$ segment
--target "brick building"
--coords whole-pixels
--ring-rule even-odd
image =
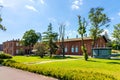
[[[65,54],[70,55],[82,55],[81,47],[82,43],[81,45],[81,39],[79,38],[75,38],[71,39],[66,39],[64,42],[65,50]],[[87,53],[90,55],[92,55],[91,52],[92,54],[91,48],[92,50],[92,45],[93,39],[92,39],[88,37],[86,37],[85,39],[84,37],[84,42],[87,49]],[[99,47],[106,47],[107,40],[105,36],[101,36],[99,39],[98,38],[96,42],[98,43],[94,46],[98,48]],[[60,54],[61,52],[60,48],[59,50],[58,48],[57,54]],[[62,43],[60,42],[56,43],[59,45]]]
[[[12,55],[16,55],[20,53],[19,52],[22,50],[25,54],[29,54],[29,51],[33,49],[31,48],[30,50],[29,47],[21,46],[21,43],[20,45],[19,40],[10,40],[12,41],[7,41],[3,43],[3,51],[6,53],[8,53]],[[82,43],[81,45],[81,39],[79,38],[75,38],[71,39],[66,39],[64,42],[65,50],[65,54],[68,55],[82,55],[81,47]],[[84,42],[87,49],[88,54],[91,55],[91,52],[93,39],[92,39],[88,37],[86,37],[85,39],[84,37]],[[97,41],[97,45],[94,47],[106,47],[107,40],[105,36],[101,36]],[[60,48],[59,48],[56,53],[59,54],[61,54],[61,52]],[[57,45],[60,46],[61,44],[61,42],[57,42]]]
[[[23,46],[21,45],[19,39],[18,40],[14,40],[3,42],[3,50],[4,52],[9,54],[14,55],[20,54],[20,50],[21,51],[26,54],[30,53],[29,52],[29,47]]]

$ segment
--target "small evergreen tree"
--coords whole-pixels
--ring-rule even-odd
[[[52,25],[51,22],[48,26],[48,27],[47,31],[42,34],[44,34],[43,37],[43,42],[48,45],[49,50],[50,54],[50,56],[51,58],[53,53],[54,54],[57,50],[58,47],[57,46],[55,42],[57,41],[58,34],[52,31]]]

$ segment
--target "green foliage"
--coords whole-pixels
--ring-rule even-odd
[[[50,51],[50,56],[51,58],[53,53],[54,55],[58,47],[57,46],[55,42],[57,41],[58,34],[52,31],[52,26],[51,22],[48,26],[48,27],[47,31],[42,34],[44,34],[43,38],[43,42],[47,44],[48,45],[49,53]]]
[[[35,32],[35,31],[31,29],[31,30],[25,32],[22,38],[22,41],[23,45],[28,46],[32,46],[38,41],[39,37]]]
[[[52,64],[53,63],[46,65],[47,64],[43,65],[45,64],[39,65],[28,65],[16,62],[12,60],[8,60],[4,62],[3,65],[4,65],[20,69],[36,73],[41,74],[48,76],[51,76],[57,78],[61,80],[118,80],[113,76],[108,74],[92,71],[90,69],[90,72],[87,68],[85,71],[85,69],[83,70],[79,68],[66,68],[62,67],[61,69],[61,65],[59,68],[59,64],[61,63],[57,63],[58,65],[57,67],[54,63]],[[51,67],[51,65],[54,65],[54,67]]]
[[[82,21],[81,18],[81,16],[78,16],[79,24],[78,33],[82,35],[80,36],[83,37],[83,36],[86,32],[87,22],[84,17]]]
[[[120,71],[120,61],[118,60],[102,59],[89,58],[89,60],[87,61],[85,61],[83,56],[65,56],[66,58],[53,57],[51,58],[45,56],[44,58],[40,58],[39,56],[28,56],[30,57],[24,56],[14,56],[10,61],[7,62],[9,66],[10,65],[14,67],[18,67],[16,68],[22,69],[33,72],[43,74],[44,72],[44,75],[48,74],[49,76],[53,76],[53,77],[57,76],[57,78],[62,77],[59,79],[64,79],[62,78],[66,76],[69,80],[71,80],[71,78],[70,77],[74,76],[74,80],[84,80],[85,78],[81,79],[82,76],[86,77],[87,80],[89,80],[91,76],[92,78],[93,76],[92,80],[120,80],[120,75],[119,77]],[[82,73],[80,72],[85,72],[86,74]],[[11,61],[13,62],[12,63],[8,63]],[[15,64],[14,65],[13,63],[17,63]],[[87,74],[88,72],[90,74]],[[104,78],[103,76],[104,74]],[[6,64],[6,61],[5,63]],[[95,73],[97,74],[94,74]]]
[[[86,33],[87,22],[84,17],[82,21],[81,19],[81,16],[78,16],[79,25],[78,32],[81,36],[82,40],[82,44],[81,49],[84,56],[84,58],[87,62],[88,56],[87,51],[84,43],[84,39],[83,38],[85,33]]]
[[[3,59],[0,59],[0,64],[1,64],[5,61]]]
[[[118,45],[120,45],[120,24],[116,24],[115,26],[114,24],[114,30],[112,34],[113,35],[113,39],[114,37]]]
[[[91,8],[90,12],[89,13],[89,17],[88,15],[91,25],[90,32],[90,36],[94,39],[93,44],[93,48],[96,44],[96,40],[100,35],[103,31],[104,30],[100,27],[106,26],[104,27],[108,27],[109,26],[108,22],[109,24],[110,20],[104,12],[103,14],[104,8],[97,7],[99,8]]]
[[[12,56],[8,54],[2,53],[0,53],[0,59],[8,59],[12,58]]]
[[[1,24],[2,20],[1,16],[0,18],[0,29],[4,31],[6,31],[6,28]]]
[[[85,61],[86,60],[87,61],[88,60],[88,56],[86,47],[85,46],[81,46],[81,49],[83,53]]]
[[[36,55],[39,55],[42,59],[43,57],[46,52],[46,48],[45,44],[41,43],[36,43],[34,46],[33,50],[37,50],[35,51]]]

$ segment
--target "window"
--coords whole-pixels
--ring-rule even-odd
[[[19,43],[16,43],[16,46],[19,46]]]
[[[67,45],[65,48],[65,54],[67,51]]]
[[[71,47],[71,51],[73,54],[74,50],[74,46]]]
[[[78,52],[78,46],[76,46],[75,51],[77,54]]]
[[[16,50],[16,54],[18,54],[18,52],[20,51]]]

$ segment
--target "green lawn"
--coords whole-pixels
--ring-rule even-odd
[[[59,57],[55,57],[51,59],[47,57],[43,58],[43,59],[39,57],[32,57],[20,56],[16,56],[11,59],[17,62],[19,62],[20,63],[18,64],[14,64],[16,68],[21,68],[21,66],[22,65],[23,65],[26,67],[22,67],[22,69],[26,70],[27,69],[29,71],[42,74],[55,77],[62,79],[76,79],[74,80],[81,79],[88,80],[86,79],[93,80],[111,80],[115,79],[120,80],[120,60],[113,60],[103,59],[99,59],[89,58],[89,60],[88,61],[84,61],[83,57],[77,56],[67,57],[63,59]],[[10,63],[9,66],[11,65],[13,68],[13,65],[11,64]],[[21,64],[20,66],[19,64],[20,64]],[[67,75],[67,78],[66,77]],[[79,78],[80,77],[82,78]]]

